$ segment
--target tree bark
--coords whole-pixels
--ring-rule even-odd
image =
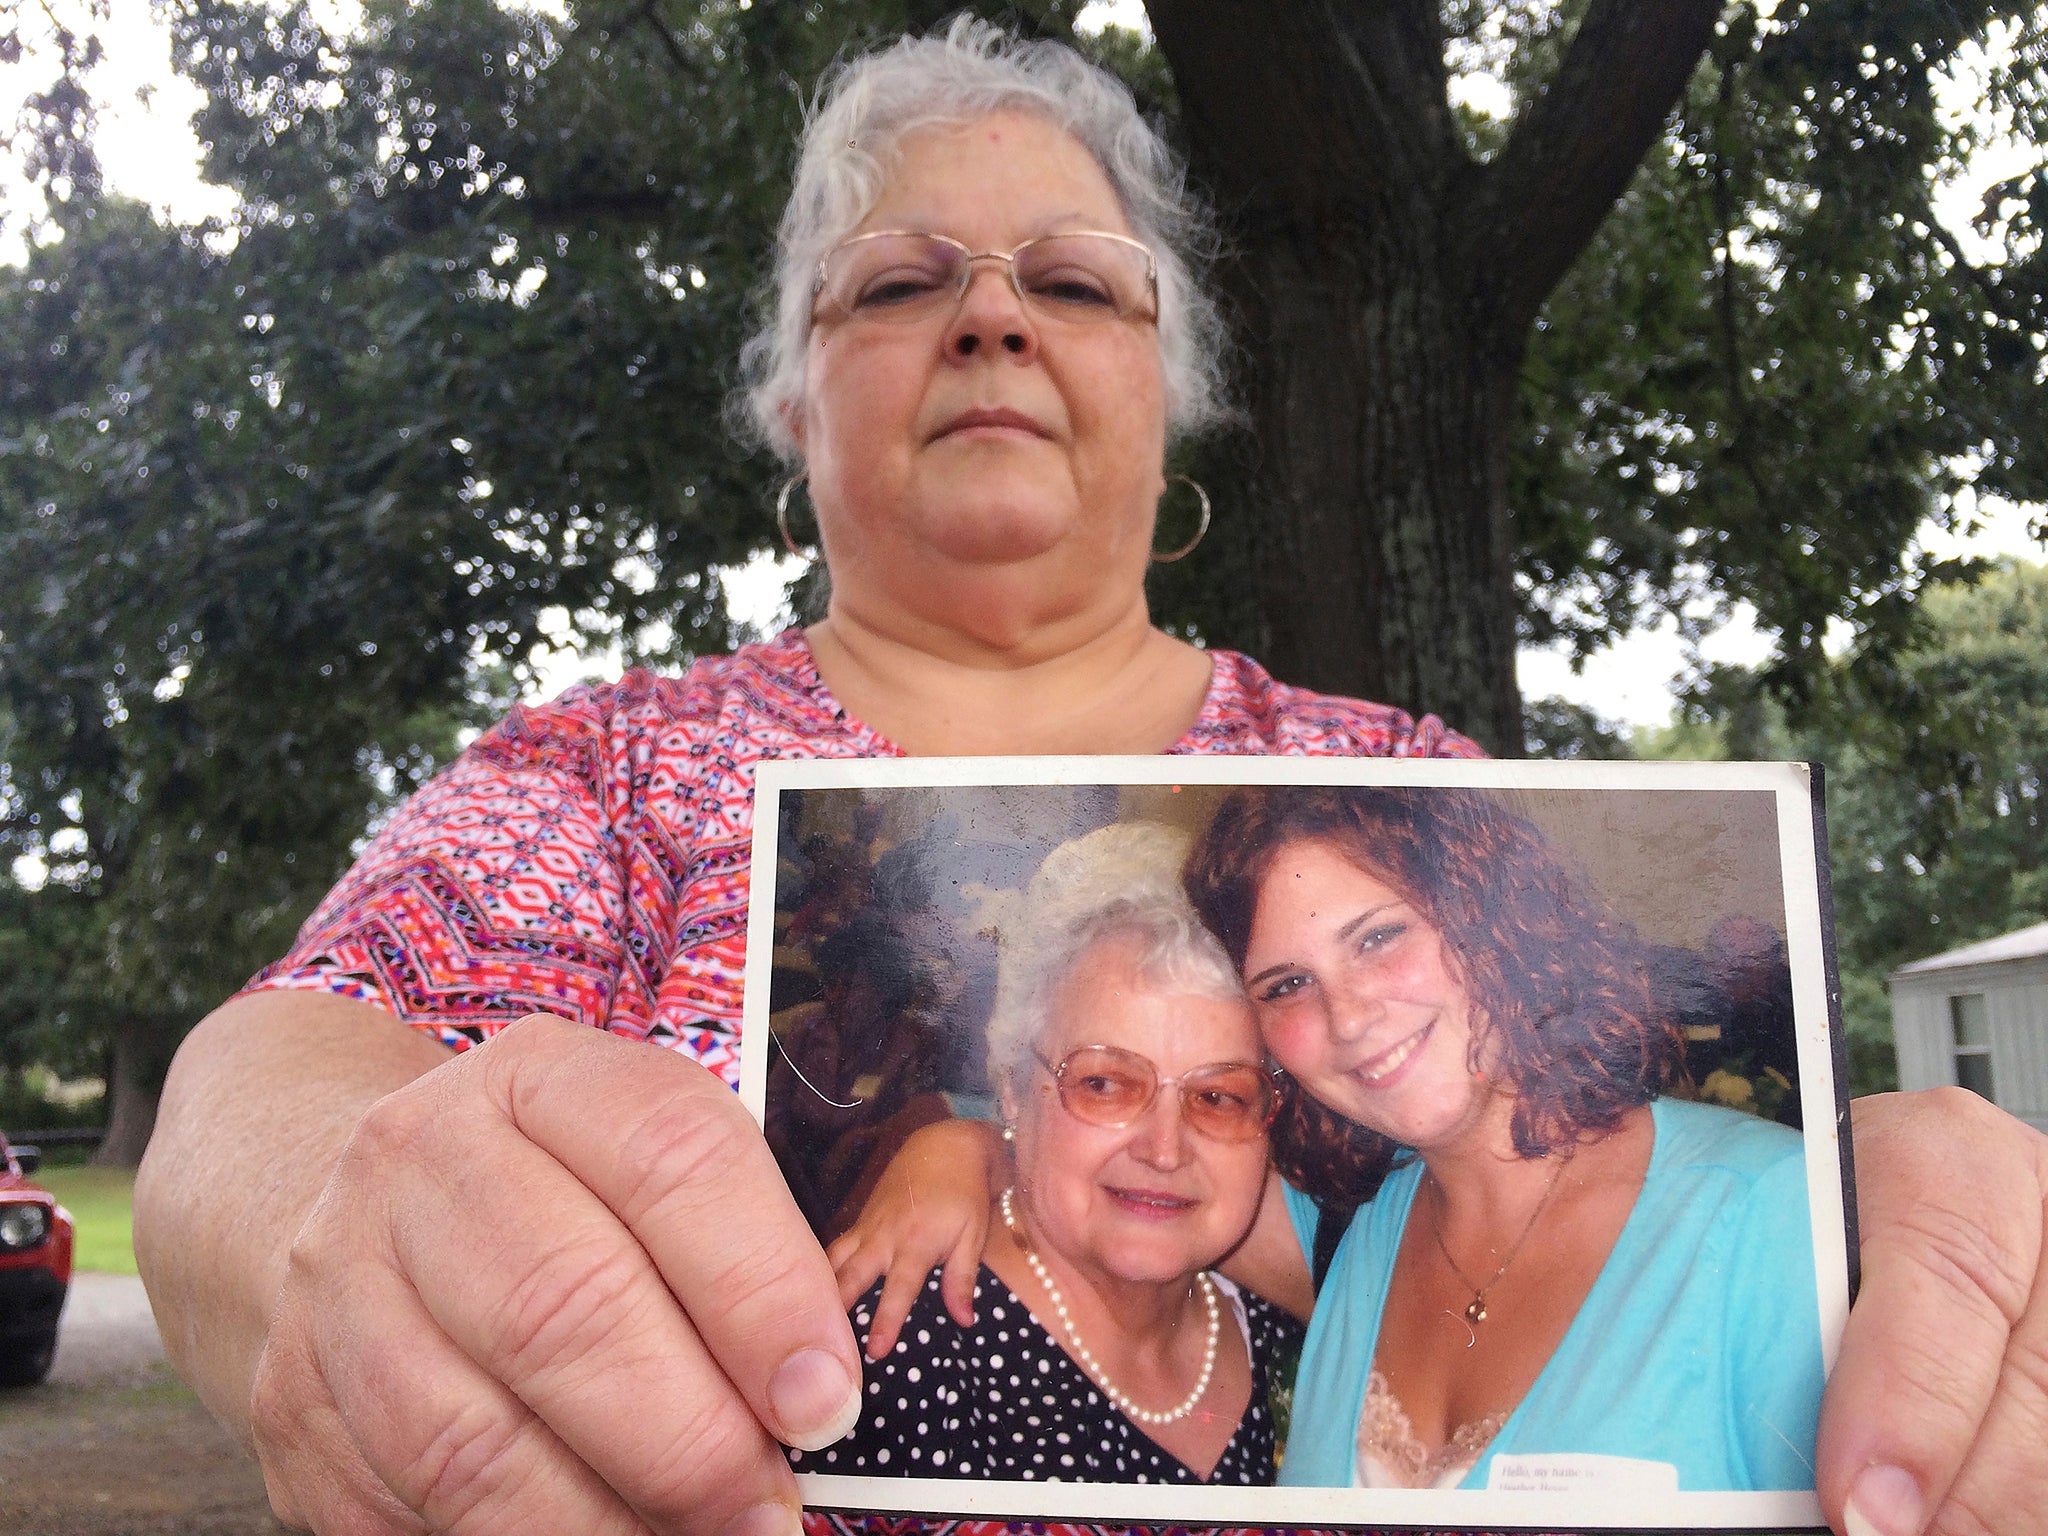
[[[1289,238],[1247,239],[1228,277],[1231,294],[1258,346],[1246,394],[1261,458],[1254,482],[1258,531],[1254,578],[1263,599],[1269,666],[1291,683],[1437,713],[1497,751],[1521,751],[1520,704],[1514,681],[1516,625],[1506,500],[1507,452],[1520,346],[1475,329],[1461,293],[1430,276],[1427,256],[1380,231],[1353,227],[1335,248]]]
[[[89,1160],[95,1165],[130,1167],[138,1165],[153,1133],[162,1087],[172,1058],[183,1032],[181,1025],[157,1018],[128,1020],[115,1030],[108,1054],[107,1091],[107,1134]]]
[[[1260,528],[1254,569],[1272,668],[1287,681],[1437,713],[1499,753],[1525,750],[1515,666],[1517,597],[1507,467],[1523,348],[1542,303],[1605,218],[1663,125],[1711,38],[1719,0],[1591,0],[1553,81],[1521,110],[1503,149],[1486,164],[1470,158],[1450,105],[1437,0],[1271,6],[1255,0],[1146,0],[1157,40],[1174,71],[1194,170],[1216,196],[1228,236],[1222,281],[1237,310],[1246,402],[1260,451],[1252,482]]]

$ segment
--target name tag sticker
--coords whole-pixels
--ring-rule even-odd
[[[1497,1455],[1489,1466],[1488,1491],[1518,1493],[1655,1496],[1678,1492],[1678,1474],[1674,1464],[1649,1460],[1583,1453]]]

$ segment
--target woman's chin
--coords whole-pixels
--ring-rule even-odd
[[[1019,567],[1053,556],[1076,529],[1076,520],[1065,512],[1046,507],[980,506],[969,505],[928,526],[926,540],[932,551],[948,564],[959,568],[996,570]]]
[[[1143,1233],[1123,1233],[1107,1249],[1102,1271],[1121,1284],[1173,1286],[1184,1284],[1190,1276],[1209,1267],[1219,1260],[1224,1249],[1215,1242],[1187,1241],[1191,1234],[1177,1234],[1177,1240],[1147,1240]]]
[[[1204,1261],[1184,1254],[1169,1259],[1164,1257],[1149,1261],[1135,1256],[1122,1259],[1107,1272],[1111,1278],[1122,1284],[1136,1286],[1178,1287],[1186,1284],[1189,1278],[1215,1262],[1214,1256]]]

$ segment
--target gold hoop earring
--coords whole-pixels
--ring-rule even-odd
[[[780,488],[776,500],[776,524],[785,548],[791,556],[801,560],[814,561],[819,558],[819,551],[805,549],[799,546],[792,537],[788,523],[788,504],[793,491],[807,480],[807,472],[801,470],[787,479]]]
[[[1199,500],[1200,508],[1199,524],[1192,538],[1176,550],[1164,553],[1153,551],[1150,557],[1153,563],[1174,563],[1186,557],[1201,543],[1210,527],[1212,510],[1209,496],[1200,484],[1188,476],[1176,474],[1167,477],[1168,482],[1180,482],[1192,489]]]

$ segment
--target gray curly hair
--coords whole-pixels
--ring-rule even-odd
[[[789,462],[800,457],[787,420],[802,394],[815,271],[825,254],[856,227],[878,199],[905,136],[921,128],[966,124],[1003,109],[1029,112],[1070,134],[1090,152],[1105,174],[1136,237],[1153,249],[1158,272],[1158,329],[1170,439],[1191,435],[1230,418],[1223,378],[1224,328],[1219,309],[1196,275],[1214,249],[1213,225],[1206,208],[1187,186],[1184,165],[1142,115],[1124,83],[1058,42],[1019,40],[993,24],[962,16],[941,35],[907,38],[834,67],[809,110],[790,197],[779,228],[771,312],[742,349],[736,425]]]
[[[1236,969],[1222,947],[1197,918],[1182,885],[1181,871],[1191,844],[1190,836],[1157,822],[1116,823],[1060,845],[1049,854],[1029,883],[1018,919],[1002,924],[995,1003],[986,1032],[990,1082],[1016,1091],[1052,1021],[1052,1009],[1059,990],[1084,955],[1098,943],[1129,936],[1140,942],[1139,972],[1149,980],[1195,995],[1235,1001],[1246,996]]]

